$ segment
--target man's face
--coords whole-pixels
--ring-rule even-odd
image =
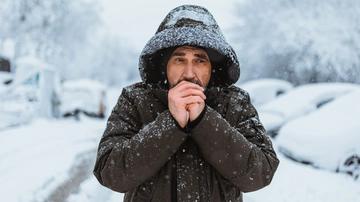
[[[195,83],[205,88],[208,84],[210,80],[211,74],[211,63],[209,58],[207,54],[203,49],[195,47],[189,46],[181,46],[174,51],[171,56],[167,64],[167,76],[170,88],[175,86],[183,80]]]

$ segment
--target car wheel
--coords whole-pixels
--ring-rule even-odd
[[[341,166],[340,164],[339,170],[340,172],[344,172],[349,174],[353,176],[356,180],[360,175],[360,157],[357,155],[355,154],[345,159]]]

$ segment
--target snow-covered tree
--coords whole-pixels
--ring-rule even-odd
[[[72,71],[71,77],[85,77],[90,78],[101,81],[106,84],[110,86],[121,86],[127,82],[134,81],[140,81],[138,66],[138,60],[139,56],[138,54],[127,41],[125,41],[115,36],[111,36],[105,34],[105,35],[97,37],[97,41],[88,45],[92,47],[82,52],[82,57],[79,57],[77,63],[76,62],[77,69]]]
[[[0,45],[9,40],[13,41],[15,47],[12,60],[15,60],[21,56],[32,55],[57,66],[63,69],[72,68],[72,61],[85,49],[89,38],[100,21],[98,6],[96,0],[79,0],[75,1],[69,0],[50,1],[46,0],[36,0],[32,1],[24,0],[5,0],[1,2],[0,11],[0,23],[2,30],[0,33]]]
[[[131,46],[120,39],[109,35],[101,25],[101,4],[95,0],[59,0],[55,1],[43,0],[3,0],[0,6],[0,56],[6,52],[6,56],[13,62],[21,57],[30,55],[40,59],[56,67],[61,75],[62,79],[91,78],[101,81],[109,85],[118,85],[128,80],[136,80],[139,74],[137,66],[138,60],[138,55]],[[10,51],[8,47],[12,47]]]
[[[244,80],[262,77],[272,77],[285,79],[297,84],[317,82],[338,81],[360,83],[360,8],[358,0],[297,0],[247,0],[238,3],[235,8],[235,12],[239,19],[238,24],[234,26],[231,40],[234,45],[242,64]]]

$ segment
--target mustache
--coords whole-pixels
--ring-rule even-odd
[[[180,82],[185,81],[193,83],[198,85],[202,87],[204,87],[200,81],[195,79],[191,79],[185,78],[180,80],[175,84],[170,87],[171,88],[172,88],[179,84]]]

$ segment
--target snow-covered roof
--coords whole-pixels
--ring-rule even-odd
[[[66,89],[86,89],[101,90],[105,90],[105,85],[101,83],[101,82],[86,78],[83,78],[81,79],[67,80],[63,82],[63,87]]]
[[[24,56],[26,57],[22,57],[16,60],[15,65],[16,63],[16,71],[20,71],[18,68],[21,68],[21,72],[22,70],[23,72],[23,68],[29,69],[27,68],[40,69],[49,69],[54,71],[55,69],[55,67],[54,66],[39,59],[35,57],[31,56]]]
[[[319,102],[324,101],[328,99],[332,99],[348,92],[355,89],[359,89],[360,85],[353,84],[349,83],[317,83],[315,84],[308,84],[297,87],[290,91],[284,95],[259,107],[259,111],[270,111],[280,113],[287,117],[291,117],[297,114],[302,114],[306,112],[314,109]]]

